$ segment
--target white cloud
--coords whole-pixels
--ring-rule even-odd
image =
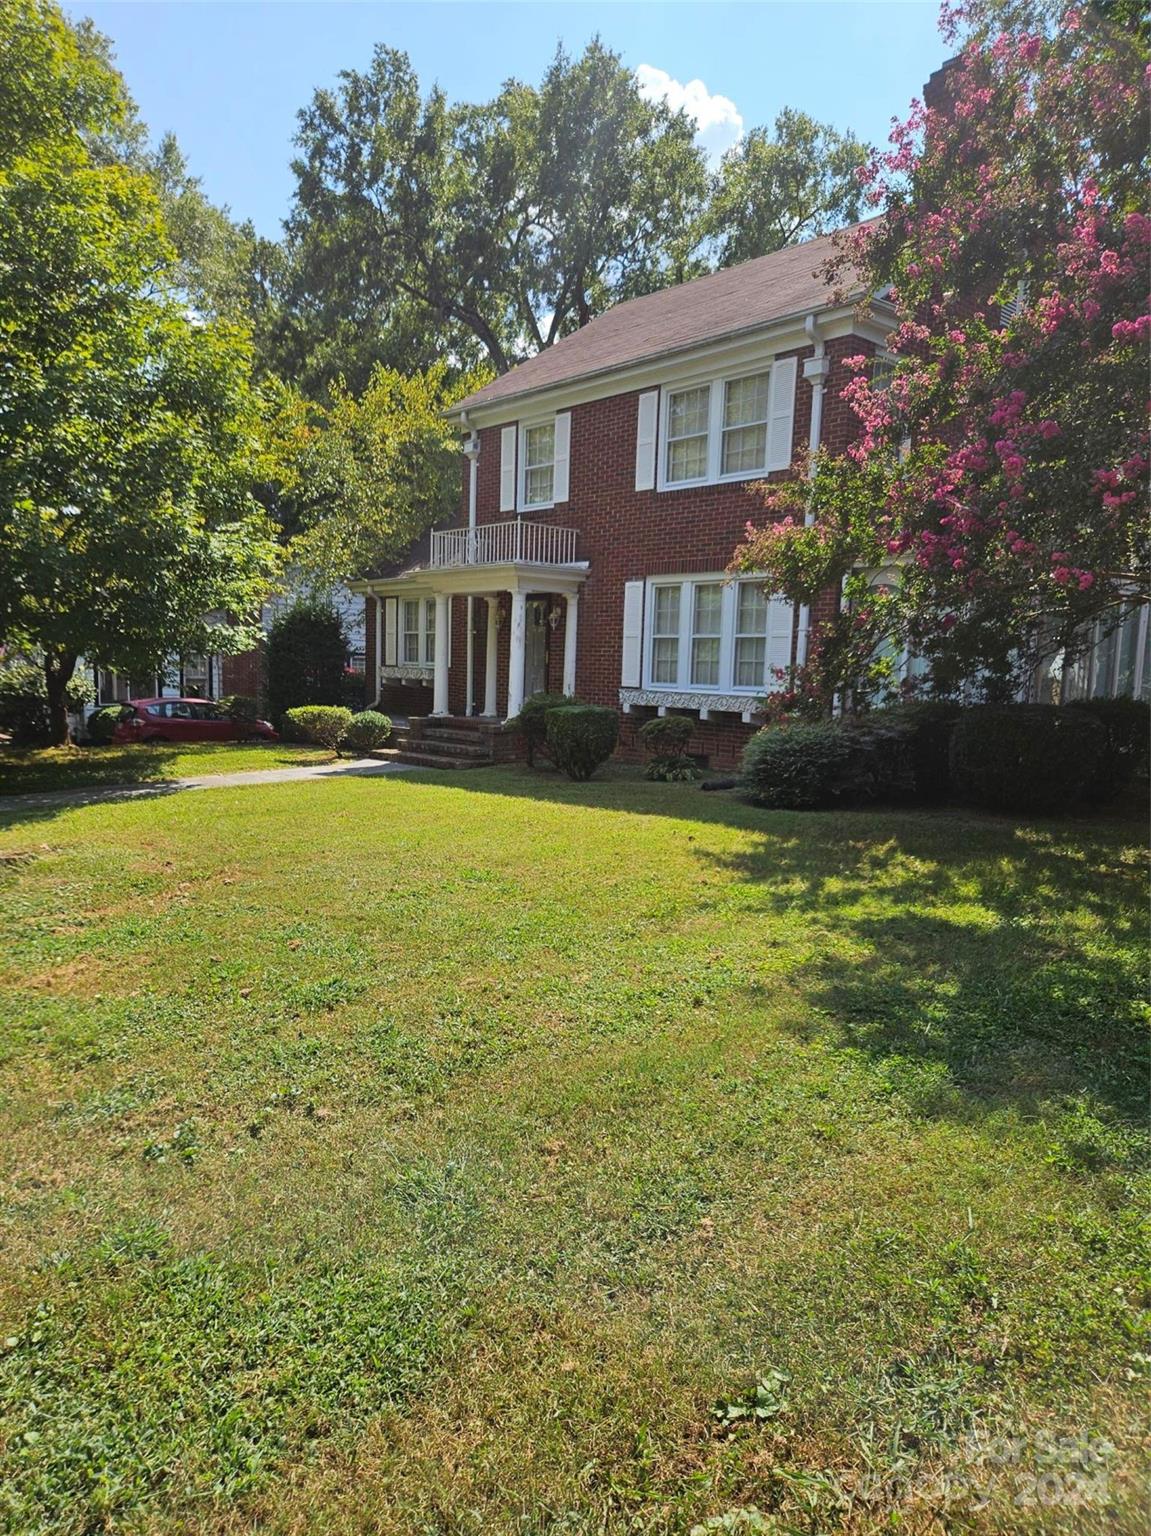
[[[682,84],[664,70],[642,63],[636,70],[636,79],[641,94],[648,100],[665,100],[673,110],[683,109],[697,125],[696,140],[714,163],[728,149],[739,141],[743,133],[743,118],[733,102],[722,95],[710,93],[699,78]]]

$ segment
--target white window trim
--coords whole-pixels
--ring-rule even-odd
[[[521,421],[519,427],[517,460],[516,509],[518,513],[537,513],[554,509],[556,503],[554,498],[555,484],[555,430],[556,412]],[[553,455],[552,459],[553,491],[552,499],[546,502],[527,503],[526,495],[527,467],[526,458],[526,438],[529,430],[548,425],[553,427]]]
[[[768,676],[759,684],[738,686],[734,683],[735,638],[738,588],[743,581],[757,582],[755,577],[730,578],[726,573],[692,572],[646,578],[645,592],[641,687],[652,692],[704,694],[752,699],[763,697],[772,687]],[[713,584],[722,585],[719,680],[714,686],[691,682],[691,647],[694,617],[694,587]],[[680,585],[678,652],[678,676],[675,682],[655,682],[653,664],[654,640],[655,588]],[[770,656],[770,621],[765,648],[765,665]],[[796,607],[791,605],[792,634],[795,635]],[[768,598],[769,604],[781,601],[779,594]],[[799,661],[803,660],[801,632]]]
[[[721,471],[723,444],[723,419],[725,386],[763,373],[768,376],[769,403],[774,359],[722,375],[682,381],[661,388],[657,448],[657,491],[674,491],[714,484],[734,483],[762,478],[768,473],[767,464],[770,418],[764,424],[764,464],[758,468],[725,473]],[[681,480],[669,480],[667,474],[670,404],[672,396],[703,387],[709,388],[707,471],[704,476]]]

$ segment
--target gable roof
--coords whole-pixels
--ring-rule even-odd
[[[835,234],[815,238],[675,286],[619,304],[459,402],[451,414],[623,368],[670,353],[756,329],[794,315],[828,307],[834,302],[831,288],[818,271],[835,252]]]

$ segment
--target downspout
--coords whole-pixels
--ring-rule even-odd
[[[824,389],[830,366],[823,337],[820,333],[815,312],[808,314],[805,319],[805,332],[813,348],[813,356],[804,361],[804,376],[812,385],[809,443],[808,478],[814,478],[815,461],[821,442]],[[809,605],[802,605],[799,612],[796,654],[798,662],[799,634],[804,637],[804,661],[806,661],[806,638],[810,624]],[[814,522],[815,514],[809,498],[804,525],[809,526]]]
[[[468,594],[466,602],[466,695],[465,714],[470,717],[475,713],[474,665],[474,595]],[[469,462],[468,532],[475,530],[477,514],[478,464],[480,442],[478,434],[472,429],[463,449]],[[467,412],[461,412],[461,425],[467,426]]]

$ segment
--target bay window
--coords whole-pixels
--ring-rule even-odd
[[[792,659],[795,609],[784,598],[770,597],[756,579],[727,582],[719,575],[667,579],[655,578],[648,583],[645,683],[646,687],[761,696],[778,686],[777,672],[785,671]],[[804,636],[800,635],[797,660],[802,661]]]

